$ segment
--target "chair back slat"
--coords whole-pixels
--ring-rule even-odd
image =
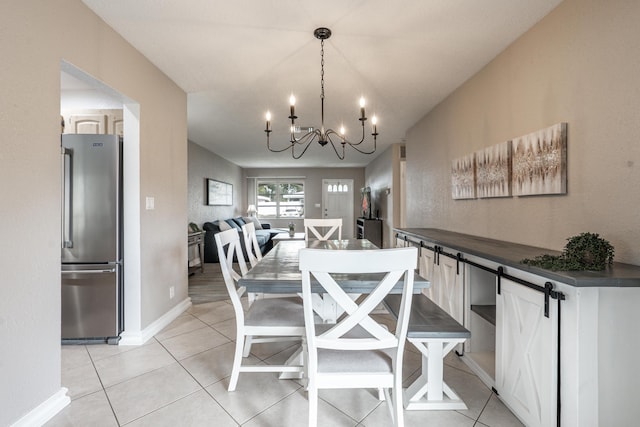
[[[337,239],[342,240],[342,218],[337,218],[335,219],[304,219],[305,239],[308,241],[310,237],[324,241],[329,240],[337,232]]]
[[[246,289],[238,286],[238,280],[248,272],[247,268],[241,248],[239,234],[237,229],[231,229],[214,234],[217,247],[221,270],[231,301],[237,316],[241,319],[243,318],[243,308],[240,300]],[[240,273],[234,269],[234,256],[237,261],[237,266],[240,270]]]
[[[315,327],[312,323],[307,325],[309,350],[320,348],[343,350],[366,350],[398,347],[400,341],[406,337],[406,326],[408,310],[399,316],[397,331],[389,331],[371,317],[371,314],[391,291],[400,280],[403,284],[403,302],[409,299],[409,304],[401,308],[409,307],[413,288],[413,274],[416,266],[417,248],[386,249],[374,250],[333,250],[304,248],[300,250],[299,256],[303,282],[303,298],[305,306],[305,317],[308,309],[311,313],[311,276],[317,281],[345,313],[333,327],[316,336]],[[359,304],[353,300],[340,286],[332,274],[341,274],[345,273],[360,274],[385,273],[378,283]]]
[[[262,259],[262,255],[257,239],[254,223],[247,223],[242,226],[244,241],[249,263],[253,267]]]

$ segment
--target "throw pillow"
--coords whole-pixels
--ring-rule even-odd
[[[210,231],[214,233],[212,234],[215,234],[221,231],[219,227],[219,222],[217,221],[213,222],[205,222],[203,225],[203,229],[206,231]]]
[[[223,221],[225,222],[232,228],[234,228],[239,230],[242,228],[231,218]]]
[[[248,223],[253,222],[256,230],[263,229],[262,225],[258,219],[257,217],[243,217],[243,218],[247,224]]]
[[[220,231],[225,231],[231,229],[231,226],[225,221],[219,221],[219,225]]]

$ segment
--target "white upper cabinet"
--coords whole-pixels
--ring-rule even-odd
[[[64,134],[111,134],[123,136],[123,110],[85,110],[87,111],[69,112],[63,113],[65,125]]]

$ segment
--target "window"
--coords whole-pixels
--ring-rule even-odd
[[[300,180],[269,179],[271,180],[257,180],[257,214],[259,218],[304,218],[304,182]]]

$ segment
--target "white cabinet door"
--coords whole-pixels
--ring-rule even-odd
[[[410,244],[401,236],[397,236],[396,239],[395,247],[397,248],[401,248],[406,247]]]
[[[445,256],[440,256],[438,270],[438,304],[452,317],[461,324],[464,324],[463,319],[463,314],[464,310],[463,299],[464,291],[463,268],[458,269],[458,260]]]
[[[458,268],[458,260],[444,255],[437,255],[432,249],[424,248],[420,248],[419,269],[419,274],[423,277],[431,282],[431,286],[422,292],[460,323],[463,324],[464,302],[464,268]]]
[[[108,120],[107,133],[120,136],[123,136],[123,129],[124,123],[123,118],[123,114],[122,110],[120,110],[108,115]]]
[[[437,303],[438,301],[438,297],[436,293],[437,287],[435,281],[435,272],[436,268],[435,259],[436,259],[434,251],[423,247],[421,247],[419,253],[419,275],[430,282],[430,287],[423,290],[423,294],[425,295],[433,301]]]
[[[103,114],[77,114],[69,117],[68,123],[68,127],[65,128],[65,133],[78,134],[105,134],[107,116]]]
[[[123,118],[123,110],[111,109],[103,110],[87,110],[71,112],[67,112],[63,118],[65,121],[65,128],[64,133],[71,134],[110,134],[122,136],[124,123]]]
[[[501,277],[501,293],[497,295],[496,356],[496,388],[501,398],[510,409],[529,427],[542,426],[546,427],[556,425],[557,344],[557,305],[555,300],[551,300],[549,317],[544,317],[544,294]]]

